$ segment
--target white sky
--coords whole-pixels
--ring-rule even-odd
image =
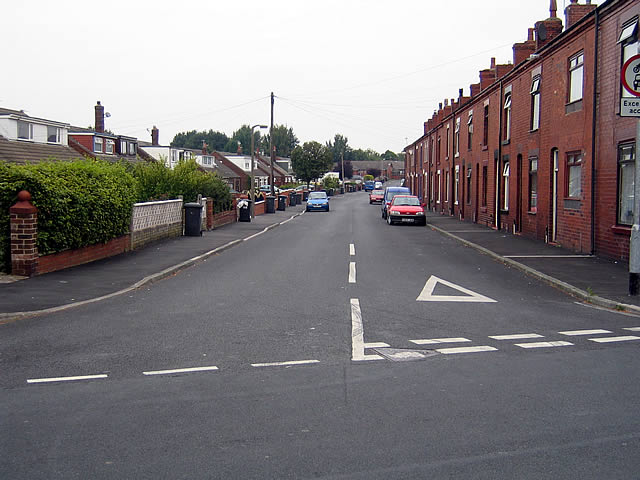
[[[302,142],[312,140],[327,142],[337,133],[346,135],[352,148],[399,151],[422,134],[422,126],[444,98],[457,98],[459,87],[468,95],[470,84],[478,82],[478,71],[488,67],[492,55],[500,64],[512,60],[512,43],[525,41],[528,27],[549,16],[549,0],[264,0],[179,0],[113,0],[106,2],[87,0],[15,0],[3,3],[0,24],[3,46],[3,72],[0,76],[0,107],[26,110],[27,114],[84,127],[94,124],[94,105],[99,99],[111,117],[106,119],[106,129],[150,141],[149,128],[159,126],[161,144],[168,144],[179,131],[216,129],[230,135],[243,124],[270,123],[270,91],[276,94],[274,123],[289,125]],[[558,0],[558,16],[564,21],[564,8],[570,0]]]

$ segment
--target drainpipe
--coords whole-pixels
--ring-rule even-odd
[[[594,20],[595,24],[594,49],[594,68],[592,118],[592,126],[591,165],[591,254],[594,255],[596,250],[595,245],[595,207],[596,185],[596,125],[597,103],[598,69],[598,61],[599,57],[598,53],[599,37],[599,10],[596,6]]]
[[[499,110],[499,133],[498,137],[499,141],[498,146],[498,156],[497,163],[496,182],[496,228],[500,231],[500,195],[502,164],[502,142],[503,120],[502,112],[503,108],[503,80],[501,79],[499,83],[499,88],[500,92],[498,104]]]

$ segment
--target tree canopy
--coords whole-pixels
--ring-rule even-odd
[[[203,147],[203,141],[206,145],[209,152],[216,150],[217,151],[223,150],[229,139],[227,135],[218,131],[214,131],[210,129],[208,132],[195,130],[179,133],[175,135],[171,143],[172,146],[185,148],[200,149]]]
[[[273,130],[273,144],[277,156],[286,157],[290,157],[292,151],[299,143],[298,139],[291,128],[284,125],[274,125]],[[265,152],[269,152],[270,134],[267,134],[262,137],[262,150]]]
[[[308,184],[312,180],[318,178],[325,173],[331,170],[333,166],[333,157],[331,151],[325,146],[315,141],[305,142],[302,146],[296,146],[291,153],[291,157],[292,167],[297,177]]]
[[[251,154],[251,127],[245,124],[235,131],[225,146],[224,151],[231,153],[237,153],[239,143],[242,147],[242,152],[249,155]],[[259,149],[261,136],[259,129],[254,129],[254,147]]]

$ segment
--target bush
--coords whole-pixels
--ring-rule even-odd
[[[128,173],[123,165],[91,160],[73,162],[63,162],[49,161],[33,165],[0,164],[0,262],[0,269],[7,271],[10,266],[9,208],[17,201],[17,193],[24,189],[32,195],[32,202],[38,209],[38,232],[37,245],[39,253],[43,255],[105,242],[127,233],[130,225],[132,208],[138,191],[135,179]]]
[[[339,189],[340,185],[340,180],[334,177],[326,177],[323,181],[323,185],[325,189]]]

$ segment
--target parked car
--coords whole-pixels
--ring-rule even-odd
[[[322,191],[314,191],[309,193],[309,195],[306,206],[306,210],[307,212],[319,210],[323,210],[329,213],[329,199],[326,192]]]
[[[376,181],[374,184],[374,189],[382,189],[383,187],[383,185],[381,181]]]
[[[308,189],[305,183],[304,185],[300,185],[295,188],[295,191],[299,193],[305,190],[309,190],[310,191],[314,190],[314,186],[315,185],[311,184]]]
[[[418,197],[411,195],[395,195],[388,209],[387,220],[387,224],[392,225],[395,223],[409,223],[422,225],[426,225],[426,219],[424,209]]]
[[[387,219],[387,210],[392,201],[393,197],[396,195],[411,195],[409,188],[405,187],[386,187],[381,209],[383,219]]]
[[[384,196],[384,190],[382,189],[375,189],[370,192],[369,197],[369,202],[370,204],[377,203],[382,203]]]
[[[259,189],[260,192],[269,193],[271,192],[271,186],[269,185],[261,185]],[[279,194],[280,190],[279,188],[274,186],[274,192]]]
[[[364,190],[366,191],[370,191],[374,190],[375,186],[375,185],[374,181],[370,180],[368,180],[364,182]]]

